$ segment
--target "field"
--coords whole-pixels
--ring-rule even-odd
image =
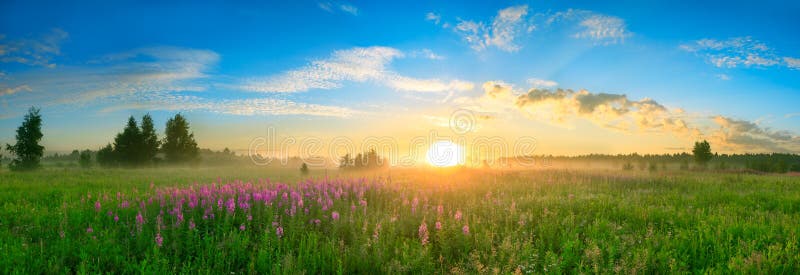
[[[306,178],[293,171],[248,168],[174,169],[49,169],[31,173],[0,172],[0,273],[310,273],[611,273],[674,273],[678,272],[717,273],[797,273],[800,269],[800,178],[782,175],[757,175],[691,172],[646,172],[546,170],[542,171],[412,170],[355,174],[315,171]]]

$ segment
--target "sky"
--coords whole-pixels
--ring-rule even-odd
[[[399,151],[412,151],[417,137],[457,140],[472,148],[482,141],[502,139],[507,154],[676,153],[689,151],[696,140],[708,139],[714,151],[726,153],[761,152],[800,152],[800,15],[800,3],[781,1],[707,1],[702,3],[665,1],[491,1],[458,3],[451,1],[302,1],[243,3],[229,1],[170,4],[111,1],[107,3],[1,1],[0,6],[0,143],[13,143],[15,131],[30,106],[42,108],[44,144],[49,152],[95,149],[112,141],[130,116],[152,115],[161,132],[166,119],[180,111],[188,118],[200,146],[217,150],[227,147],[243,153],[272,133],[291,147],[286,154],[304,154],[307,139],[331,147],[339,137],[357,146],[378,140],[395,142]],[[531,143],[526,152],[517,144]]]

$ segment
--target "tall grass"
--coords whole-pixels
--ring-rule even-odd
[[[742,272],[790,273],[800,272],[800,251],[798,237],[800,214],[800,179],[791,177],[727,174],[552,171],[523,172],[437,171],[405,170],[376,174],[338,174],[331,171],[327,178],[319,171],[307,179],[292,171],[224,168],[211,170],[175,169],[117,170],[49,170],[32,173],[0,173],[0,273],[114,272],[119,273],[356,273],[513,273],[704,272],[719,273]]]

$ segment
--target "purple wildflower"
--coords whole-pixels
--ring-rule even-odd
[[[462,231],[464,235],[468,235],[470,234],[470,230],[468,225],[464,225],[462,228]]]
[[[159,231],[155,237],[155,241],[158,247],[161,247],[163,243],[163,238],[160,233]]]
[[[284,231],[282,227],[280,226],[279,225],[276,229],[276,234],[278,238],[282,238],[284,234]]]
[[[423,246],[427,244],[429,241],[429,235],[426,223],[424,222],[419,226],[418,233],[419,237]]]
[[[332,211],[331,218],[334,220],[338,220],[340,216],[338,212],[334,211],[333,213]]]

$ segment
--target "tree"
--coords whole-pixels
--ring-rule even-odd
[[[142,148],[142,161],[147,162],[153,161],[159,149],[160,143],[158,139],[157,134],[154,128],[153,120],[149,114],[143,115],[141,126]]]
[[[12,170],[32,170],[40,167],[40,160],[43,156],[44,146],[39,144],[43,136],[41,131],[42,119],[37,108],[31,107],[25,116],[22,125],[16,130],[16,144],[12,145],[6,143],[6,150],[14,154],[15,158],[11,162],[8,167]]]
[[[98,150],[96,158],[99,165],[103,166],[104,167],[110,167],[115,165],[116,163],[116,156],[115,158],[114,150],[111,144],[107,144],[106,146]]]
[[[116,136],[114,143],[114,154],[118,162],[124,165],[131,166],[135,166],[141,163],[145,153],[142,152],[143,144],[142,134],[133,116],[130,116],[127,125],[123,131]]]
[[[340,159],[339,168],[342,169],[346,169],[352,166],[353,164],[353,160],[350,154],[349,153],[345,155]]]
[[[91,151],[89,150],[85,150],[81,152],[80,153],[79,158],[79,162],[80,166],[84,168],[88,168],[91,167]]]
[[[695,162],[704,167],[711,159],[713,155],[711,152],[710,144],[705,140],[701,142],[696,142],[692,151],[694,156]]]
[[[189,124],[180,113],[167,121],[165,131],[165,137],[163,141],[162,149],[167,160],[171,162],[184,162],[197,159],[199,149],[193,135],[189,130]]]
[[[309,171],[309,169],[306,163],[302,163],[301,168],[300,166],[300,171],[302,175],[308,175]]]

